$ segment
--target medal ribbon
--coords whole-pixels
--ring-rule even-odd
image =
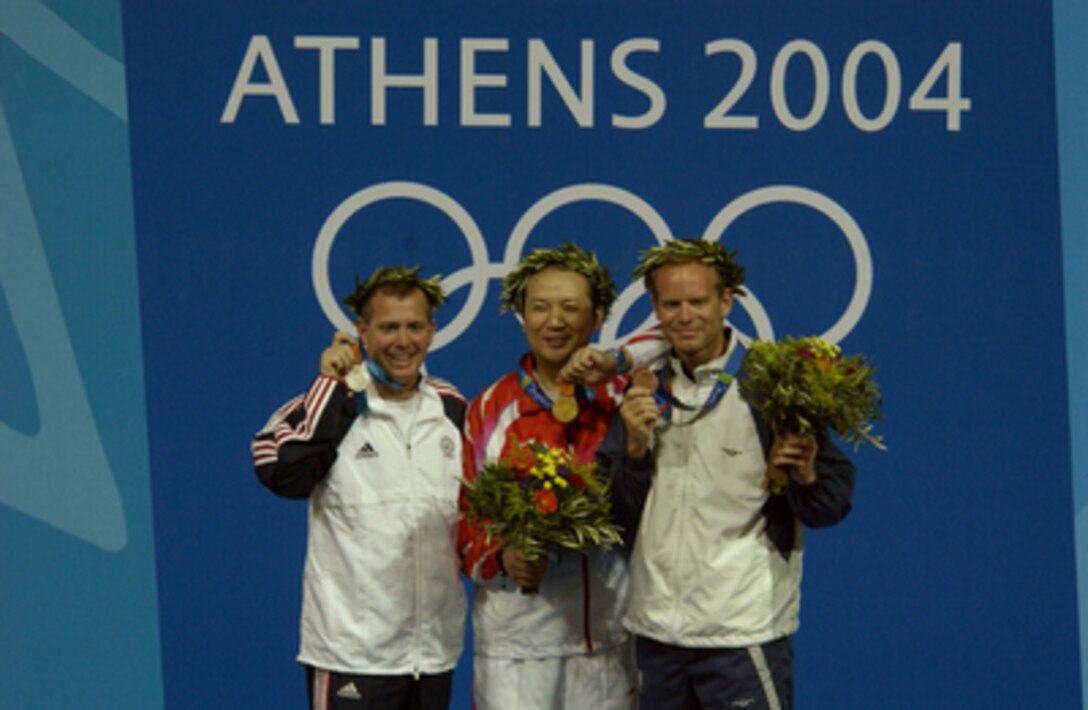
[[[395,380],[373,359],[367,359],[364,364],[368,372],[373,380],[389,390],[397,391],[402,390],[408,386]],[[360,414],[366,413],[369,409],[366,390],[353,393],[355,411]],[[422,379],[422,374],[417,381],[412,387],[414,389],[418,387]]]
[[[390,390],[398,391],[404,389],[406,385],[395,380],[373,359],[366,359],[366,365],[367,369],[372,378],[378,383]],[[413,388],[418,387],[419,382],[422,378],[421,376],[417,381]]]
[[[546,410],[551,411],[553,404],[552,400],[526,368],[524,363],[519,366],[520,371],[519,384],[528,396],[536,403]],[[575,398],[592,402],[595,396],[595,391],[584,388],[580,385],[575,385]]]
[[[732,352],[717,375],[716,380],[710,393],[702,405],[698,406],[689,405],[679,400],[672,391],[671,383],[677,376],[673,370],[653,394],[654,398],[663,417],[667,419],[671,417],[672,408],[676,408],[686,411],[704,411],[714,406],[728,390],[735,377],[746,350],[739,340],[734,347]]]

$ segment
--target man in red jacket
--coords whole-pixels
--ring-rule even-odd
[[[477,583],[474,604],[474,698],[478,710],[518,708],[631,708],[636,684],[629,636],[620,623],[627,587],[627,567],[620,550],[599,549],[587,554],[552,554],[534,563],[462,518],[461,543],[466,573]],[[576,462],[590,462],[617,408],[618,383],[611,379],[591,389],[564,384],[558,375],[574,352],[586,345],[603,321],[617,293],[610,277],[593,254],[568,243],[557,249],[534,249],[504,280],[504,309],[513,309],[521,318],[529,349],[516,368],[491,385],[470,404],[466,425],[468,456],[466,476],[471,480],[486,461],[495,461],[507,453],[514,439],[573,451]],[[630,352],[617,351],[611,356],[625,359]],[[539,590],[523,594],[518,587]]]

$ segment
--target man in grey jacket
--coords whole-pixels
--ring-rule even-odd
[[[732,329],[722,326],[737,293],[742,293],[743,271],[721,245],[700,240],[679,240],[645,251],[635,276],[643,275],[662,331],[671,348],[669,362],[647,381],[636,377],[598,454],[598,463],[612,478],[615,511],[631,537],[630,594],[623,624],[636,635],[637,659],[643,682],[642,708],[787,708],[792,706],[791,635],[798,627],[803,527],[837,524],[850,509],[855,469],[829,439],[784,433],[774,436],[739,394],[736,380],[744,349]],[[762,484],[769,465],[783,469],[789,477],[782,495],[771,495]]]

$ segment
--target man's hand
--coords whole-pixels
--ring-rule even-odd
[[[816,474],[814,464],[818,448],[815,437],[789,433],[776,435],[768,461],[772,465],[786,470],[794,481],[803,485],[810,485],[816,481]]]
[[[653,396],[653,390],[647,387],[636,385],[632,385],[627,391],[620,409],[620,413],[625,425],[627,435],[626,450],[627,455],[633,458],[640,458],[646,455],[649,449],[653,429],[659,417],[659,412],[657,403]]]
[[[508,577],[524,590],[538,590],[545,574],[547,566],[547,557],[543,556],[532,562],[528,561],[520,551],[513,548],[503,548],[501,552],[503,567]]]
[[[319,371],[321,375],[338,378],[342,378],[349,372],[356,362],[356,349],[355,338],[351,333],[340,331],[334,335],[331,345],[322,352],[320,359]]]
[[[559,374],[559,380],[571,382],[588,386],[594,386],[616,374],[617,364],[614,356],[591,346],[586,346],[575,351],[561,370]]]

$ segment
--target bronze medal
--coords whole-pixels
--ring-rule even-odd
[[[552,405],[551,411],[555,419],[563,423],[568,423],[573,421],[577,418],[579,411],[579,407],[576,399],[574,395],[574,387],[573,383],[562,383],[560,389],[560,394]]]
[[[632,374],[632,385],[647,389],[652,392],[656,390],[658,386],[658,380],[652,371],[647,368],[640,368]]]

